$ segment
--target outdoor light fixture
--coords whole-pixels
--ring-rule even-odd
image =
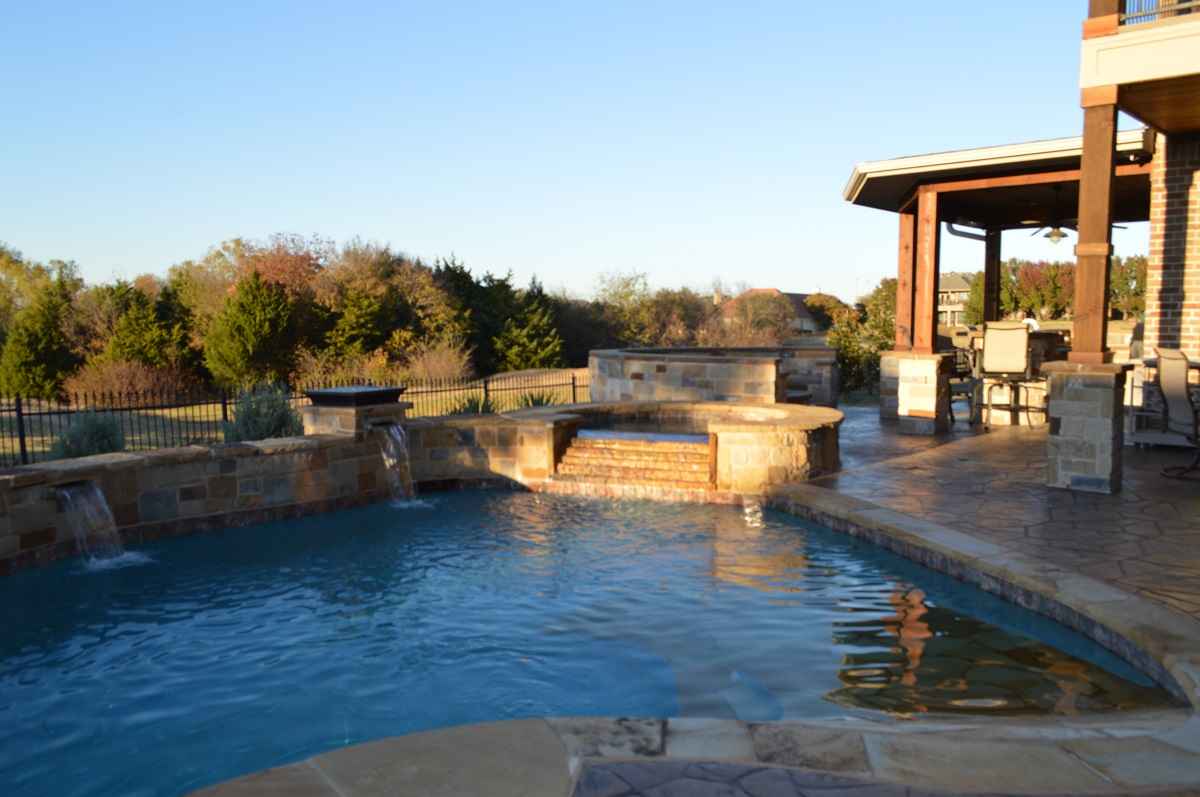
[[[1050,229],[1043,237],[1049,240],[1053,244],[1057,244],[1067,237],[1067,235],[1061,228],[1056,226]]]

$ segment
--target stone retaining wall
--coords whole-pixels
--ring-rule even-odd
[[[803,402],[836,407],[839,387],[836,357],[832,350],[823,348],[735,349],[680,349],[655,349],[603,350],[591,352],[589,358],[590,397],[592,402],[657,400],[662,401],[725,401],[756,404],[786,403],[789,399],[789,391],[806,391],[809,397]]]

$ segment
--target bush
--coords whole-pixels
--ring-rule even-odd
[[[404,356],[403,374],[406,379],[411,381],[454,380],[469,378],[473,373],[471,365],[471,351],[466,345],[456,339],[444,339],[417,345]]]
[[[518,407],[523,408],[550,406],[559,403],[554,394],[547,392],[529,392],[521,395],[518,399]]]
[[[456,406],[449,414],[453,415],[476,414],[480,415],[485,414],[492,414],[496,412],[496,408],[490,397],[478,396],[472,396],[465,399]]]
[[[133,393],[147,393],[171,395],[185,395],[199,392],[201,385],[194,375],[174,366],[154,367],[138,362],[96,357],[64,382],[63,389],[66,394],[115,395],[125,395]]]
[[[292,303],[283,287],[263,281],[255,271],[239,282],[234,295],[214,319],[204,344],[205,363],[218,382],[228,387],[242,387],[285,378],[292,370],[296,338],[296,326]]]
[[[76,415],[67,430],[52,445],[50,455],[52,459],[66,459],[122,451],[125,446],[124,436],[119,420],[111,414],[87,411]]]
[[[303,426],[299,415],[290,403],[288,391],[277,387],[260,387],[240,394],[235,405],[233,422],[225,424],[224,431],[225,441],[229,443],[297,436],[303,434]]]

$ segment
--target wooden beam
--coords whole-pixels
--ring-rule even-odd
[[[1094,18],[1123,13],[1125,4],[1125,0],[1089,0],[1089,18]]]
[[[1084,21],[1082,38],[1086,40],[1119,33],[1120,19],[1120,14],[1109,14],[1102,16],[1092,17]]]
[[[930,354],[936,352],[937,342],[936,332],[937,322],[937,293],[939,276],[940,222],[938,211],[938,192],[923,186],[919,193],[916,229],[916,252],[915,289],[913,319],[913,352],[923,354]]]
[[[1077,169],[998,177],[983,178],[927,184],[921,187],[941,193],[1033,185],[1064,182],[1079,182],[1081,177],[1081,170]],[[1151,170],[1150,163],[1140,164],[1135,163],[1116,166],[1115,173],[1117,177],[1149,175]]]
[[[1000,320],[1001,261],[1001,230],[992,228],[985,231],[985,253],[983,315],[983,321],[988,322]]]
[[[1070,360],[1083,363],[1100,363],[1109,361],[1112,357],[1106,346],[1109,279],[1111,260],[1111,237],[1113,184],[1115,177],[1113,149],[1116,137],[1117,105],[1084,108],[1084,129],[1079,198],[1077,259],[1074,304],[1074,327]]]
[[[1098,106],[1118,104],[1119,87],[1115,85],[1105,85],[1088,87],[1081,89],[1081,107],[1085,108]]]
[[[899,351],[911,351],[913,340],[913,315],[914,303],[916,216],[911,212],[902,212],[898,215],[900,220],[899,233],[897,289],[895,319],[895,335],[894,350]]]

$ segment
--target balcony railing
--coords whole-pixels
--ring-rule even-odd
[[[1126,0],[1123,4],[1124,8],[1120,16],[1120,25],[1137,25],[1158,22],[1185,15],[1194,14],[1200,15],[1200,0]]]

